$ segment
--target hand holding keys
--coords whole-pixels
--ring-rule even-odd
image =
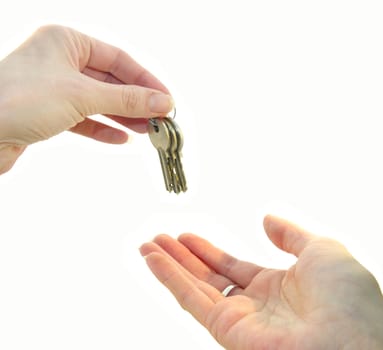
[[[182,133],[179,127],[173,119],[165,117],[166,118],[156,118],[150,119],[149,124],[148,131],[151,142],[158,151],[161,163],[162,170],[167,191],[177,193],[186,192],[187,188],[186,181],[182,165],[181,158],[182,157],[183,137]]]

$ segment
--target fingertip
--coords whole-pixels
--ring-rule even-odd
[[[174,107],[174,101],[172,97],[170,95],[158,92],[154,92],[149,98],[149,108],[152,113],[157,114],[166,114],[170,112]]]
[[[149,268],[152,270],[152,266],[154,266],[158,265],[158,262],[162,257],[160,253],[151,251],[146,254],[142,254],[142,256],[144,259]]]
[[[169,240],[173,240],[173,238],[166,234],[162,233],[163,234],[158,234],[155,238],[154,236],[153,242],[157,244],[161,245],[169,241]]]
[[[133,117],[133,118],[119,116],[113,115],[104,115],[106,116],[110,119],[128,128],[137,133],[141,133],[142,134],[147,132],[148,130],[149,119],[147,118],[137,118]]]
[[[159,253],[155,252],[149,252],[148,254],[144,254],[143,257],[146,261],[147,261],[154,258],[155,260],[156,256],[156,255],[160,255]]]
[[[269,223],[270,220],[272,220],[272,216],[269,214],[268,214],[264,217],[263,221],[263,225],[266,230],[267,230]]]
[[[187,242],[188,242],[193,239],[198,238],[198,236],[192,233],[183,233],[178,236],[177,240],[182,243]]]
[[[146,243],[142,244],[139,248],[139,251],[141,255],[141,256],[145,258],[149,253],[150,255],[151,250],[150,249],[150,243]]]
[[[105,128],[98,130],[93,136],[93,138],[102,142],[113,144],[123,144],[129,142],[130,136],[125,132],[121,130],[112,128]]]
[[[161,277],[158,275],[162,268],[163,268],[163,264],[167,263],[166,257],[162,254],[158,252],[151,252],[148,254],[143,256],[148,266],[157,277],[157,278]]]
[[[141,245],[141,246],[139,249],[140,252],[142,256],[145,256],[151,253],[155,252],[163,254],[163,250],[159,244],[153,240],[154,241],[147,242]]]
[[[302,251],[312,239],[313,235],[307,232],[300,227],[284,219],[277,217],[273,215],[266,215],[264,219],[264,225],[266,233],[271,241],[279,248],[284,251],[293,254],[298,257]]]
[[[268,214],[264,217],[263,224],[264,228],[266,232],[267,233],[271,233],[276,231],[281,226],[282,220],[282,219],[276,216],[269,214]]]

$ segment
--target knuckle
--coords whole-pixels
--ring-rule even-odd
[[[133,113],[138,109],[140,102],[139,94],[138,94],[136,90],[128,86],[126,86],[122,89],[121,100],[122,110],[127,110],[128,114]]]
[[[190,300],[193,297],[194,291],[192,288],[188,288],[181,293],[178,299],[178,301],[180,305],[183,309],[187,311],[189,310]]]

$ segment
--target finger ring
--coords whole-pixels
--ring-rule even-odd
[[[238,287],[238,285],[236,284],[232,284],[228,286],[222,291],[222,295],[225,297],[227,297],[234,288]]]

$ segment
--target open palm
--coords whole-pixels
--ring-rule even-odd
[[[356,261],[341,244],[332,240],[312,235],[286,221],[268,215],[264,222],[266,232],[274,244],[285,251],[298,256],[297,262],[287,271],[264,268],[248,262],[241,261],[213,246],[205,240],[192,234],[183,234],[176,240],[166,235],[159,235],[152,241],[141,246],[141,254],[145,256],[149,267],[156,276],[174,295],[183,308],[190,312],[202,325],[206,327],[220,344],[228,349],[345,349],[374,349],[377,338],[381,337],[383,326],[383,299],[378,284],[371,274]],[[239,285],[226,298],[221,291],[231,284]]]

